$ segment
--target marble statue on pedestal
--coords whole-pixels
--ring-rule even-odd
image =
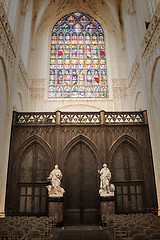
[[[49,185],[47,186],[49,197],[63,197],[64,192],[65,192],[63,188],[60,187],[62,177],[62,173],[61,172],[58,168],[58,165],[55,165],[55,167],[51,172],[48,178],[47,179],[48,181],[49,179],[52,185]]]
[[[98,170],[98,173],[100,173],[100,191],[99,189],[100,196],[114,196],[114,194],[115,188],[113,184],[110,184],[111,177],[111,173],[108,167],[107,168],[107,164],[103,164],[103,168],[100,170]]]

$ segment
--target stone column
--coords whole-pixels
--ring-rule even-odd
[[[101,218],[101,222],[103,222],[103,220],[104,216],[109,215],[115,214],[115,198],[114,194],[112,195],[107,194],[109,195],[107,196],[108,195],[104,196],[100,196],[100,202]]]
[[[49,203],[48,210],[48,215],[49,217],[53,217],[55,221],[57,227],[62,227],[63,225],[63,196],[52,196],[54,197],[49,197],[48,199]]]
[[[56,111],[56,124],[59,125],[61,124],[61,112],[60,111]]]
[[[100,111],[100,120],[102,125],[106,124],[105,123],[105,111],[101,110],[103,111]]]

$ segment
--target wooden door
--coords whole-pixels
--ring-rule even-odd
[[[98,183],[98,176],[97,171],[96,160],[93,154],[89,148],[83,143],[79,143],[68,155],[65,163],[66,165],[65,169],[64,182],[65,189],[64,210],[64,223],[73,225],[84,224],[95,224],[99,223],[99,206]]]
[[[33,145],[25,154],[22,160],[20,168],[18,186],[19,199],[18,202],[18,213],[21,215],[37,215],[35,216],[47,215],[47,196],[46,181],[47,177],[49,174],[49,170],[48,157],[46,153],[43,148],[38,145],[40,144],[33,144]]]
[[[112,160],[113,164],[112,174],[115,186],[116,186],[116,212],[119,213],[129,213],[144,212],[145,210],[145,195],[144,182],[142,165],[140,156],[132,146],[126,142],[123,142],[117,149],[114,155]]]

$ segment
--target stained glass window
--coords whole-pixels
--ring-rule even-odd
[[[86,14],[79,12],[74,12],[76,13],[69,14],[60,19],[55,25],[52,30],[51,40],[50,61],[49,89],[49,99],[56,98],[108,98],[107,68],[106,63],[105,50],[104,33],[102,28],[98,22],[93,18]]]

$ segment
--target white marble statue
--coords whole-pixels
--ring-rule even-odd
[[[103,164],[103,168],[100,170],[98,170],[98,173],[100,173],[100,188],[99,192],[101,196],[109,195],[113,196],[114,194],[115,188],[113,184],[110,184],[111,177],[111,173],[108,167],[107,168],[107,164]]]
[[[59,197],[63,196],[64,191],[65,192],[63,188],[60,187],[62,177],[62,173],[61,172],[58,168],[58,165],[55,165],[55,167],[50,173],[49,177],[47,179],[48,181],[49,179],[52,185],[49,185],[47,186],[49,197],[57,197],[55,196]]]

